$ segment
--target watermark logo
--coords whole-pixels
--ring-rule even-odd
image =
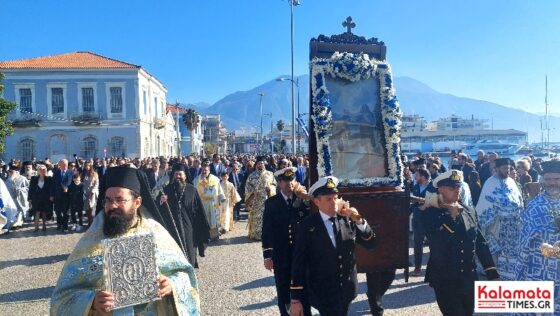
[[[475,281],[475,313],[554,313],[554,281]]]

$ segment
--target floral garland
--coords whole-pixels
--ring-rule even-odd
[[[388,177],[380,177],[357,179],[340,179],[339,184],[343,186],[401,186],[403,182],[403,168],[400,157],[400,133],[402,112],[400,110],[399,104],[394,93],[391,70],[388,63],[374,59],[365,54],[340,53],[336,52],[329,58],[321,58],[315,57],[311,62],[313,111],[312,116],[317,141],[318,173],[319,177],[332,175],[333,171],[329,145],[329,139],[332,134],[333,124],[329,92],[325,82],[325,76],[347,80],[353,82],[364,80],[374,77],[379,79],[381,111],[388,159]]]

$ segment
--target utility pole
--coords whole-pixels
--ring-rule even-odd
[[[263,132],[263,110],[262,101],[264,94],[265,93],[261,92],[257,94],[260,96],[260,141],[258,136],[257,138],[257,144],[259,148],[259,150],[262,150],[262,146]]]
[[[179,114],[179,103],[177,99],[176,101],[175,107],[176,109],[176,128],[177,146],[177,157],[179,157],[181,156],[181,152],[180,143],[181,142],[180,137],[180,130],[179,125],[180,127]],[[191,144],[193,140],[192,134],[191,132]]]
[[[294,78],[294,18],[293,11],[294,5],[298,5],[300,4],[299,0],[290,0],[290,6],[291,28],[291,94],[292,116],[292,152],[296,154],[296,144],[295,110],[294,83],[295,85]]]

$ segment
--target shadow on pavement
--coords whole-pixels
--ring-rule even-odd
[[[222,235],[221,238],[215,241],[209,243],[209,246],[213,246],[232,245],[245,244],[257,242],[261,242],[259,241],[250,240],[248,236],[240,236],[229,238],[227,238],[227,233],[226,235]]]
[[[260,279],[254,280],[244,284],[234,287],[232,288],[235,290],[239,291],[243,291],[258,288],[273,286],[275,286],[274,276],[269,276],[271,277],[265,277]]]
[[[48,264],[52,264],[57,262],[64,261],[68,258],[69,254],[63,254],[59,255],[47,256],[45,257],[31,258],[12,260],[0,262],[0,270],[5,268],[19,265],[30,266],[34,266]]]
[[[389,309],[394,309],[406,307],[419,305],[428,304],[435,302],[435,296],[433,290],[426,284],[421,286],[417,286],[410,288],[387,294],[384,296],[383,301],[384,306]]]
[[[75,234],[78,232],[67,232],[63,233],[56,230],[56,223],[51,223],[47,224],[47,230],[45,231],[40,230],[34,233],[34,228],[33,224],[25,223],[23,228],[20,228],[16,230],[12,230],[7,234],[0,235],[0,239],[9,239],[28,238],[49,236],[58,235],[68,235]],[[84,229],[81,233],[85,232],[85,226]]]
[[[266,308],[277,305],[277,301],[278,300],[274,299],[273,300],[266,302],[257,303],[244,306],[240,307],[240,310],[248,311],[261,309]]]
[[[55,287],[51,285],[51,287],[38,288],[3,294],[0,294],[0,303],[23,303],[38,300],[49,299]]]

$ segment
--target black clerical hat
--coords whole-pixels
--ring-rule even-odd
[[[181,163],[176,163],[175,165],[174,163],[172,170],[173,172],[182,171],[186,173],[187,173],[187,169],[185,165]]]
[[[560,173],[560,160],[550,160],[541,163],[542,170],[541,174],[552,173]]]
[[[107,169],[106,184],[106,188],[115,187],[120,187],[129,189],[138,194],[142,193],[141,192],[141,187],[140,182],[138,176],[138,170],[136,169],[125,166],[118,166]]]
[[[505,165],[510,165],[511,163],[511,159],[507,158],[500,158],[495,160],[495,164],[497,168],[502,166]]]

